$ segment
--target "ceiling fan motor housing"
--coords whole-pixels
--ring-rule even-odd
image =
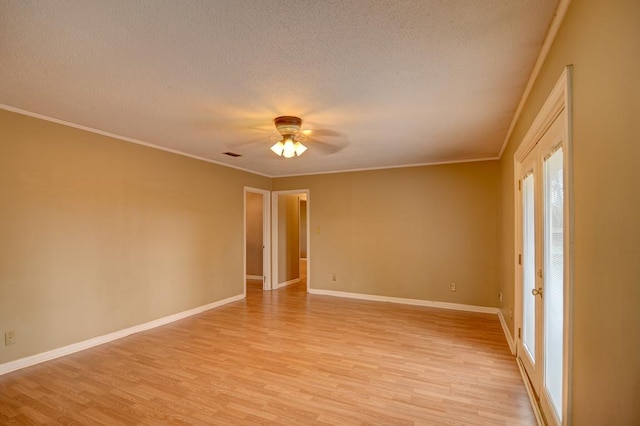
[[[274,121],[277,130],[282,136],[289,135],[293,135],[300,132],[301,125],[302,121],[299,117],[291,116],[281,116],[275,118]]]

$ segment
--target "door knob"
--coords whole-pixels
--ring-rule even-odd
[[[532,295],[537,296],[535,295],[540,295],[542,298],[542,293],[543,291],[541,287],[540,288],[534,289],[531,290]]]

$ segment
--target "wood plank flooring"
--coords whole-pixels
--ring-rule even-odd
[[[412,425],[532,425],[536,423],[517,366],[508,349],[497,316],[312,295],[307,295],[302,284],[263,294],[259,283],[249,282],[247,299],[171,324],[0,377],[0,424],[150,424]]]

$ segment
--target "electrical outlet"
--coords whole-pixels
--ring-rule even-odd
[[[456,289],[456,285],[455,283],[451,283],[450,286],[450,290],[451,292],[455,292],[457,291]]]
[[[6,332],[5,333],[5,344],[6,346],[11,345],[15,343],[15,331],[8,331]]]
[[[332,273],[332,281],[337,281],[336,273]]]

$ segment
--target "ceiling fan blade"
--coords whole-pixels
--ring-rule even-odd
[[[314,137],[344,137],[344,135],[334,130],[323,128],[319,129],[311,129],[310,132],[309,137],[313,138]]]
[[[268,144],[268,139],[262,138],[254,138],[248,140],[236,142],[225,143],[226,146],[233,149],[238,149],[244,147],[246,147],[260,143],[264,143]]]
[[[348,146],[348,142],[338,144],[334,143],[330,143],[320,140],[312,139],[310,143],[308,144],[311,149],[317,149],[323,153],[328,155],[337,153],[342,150]]]

